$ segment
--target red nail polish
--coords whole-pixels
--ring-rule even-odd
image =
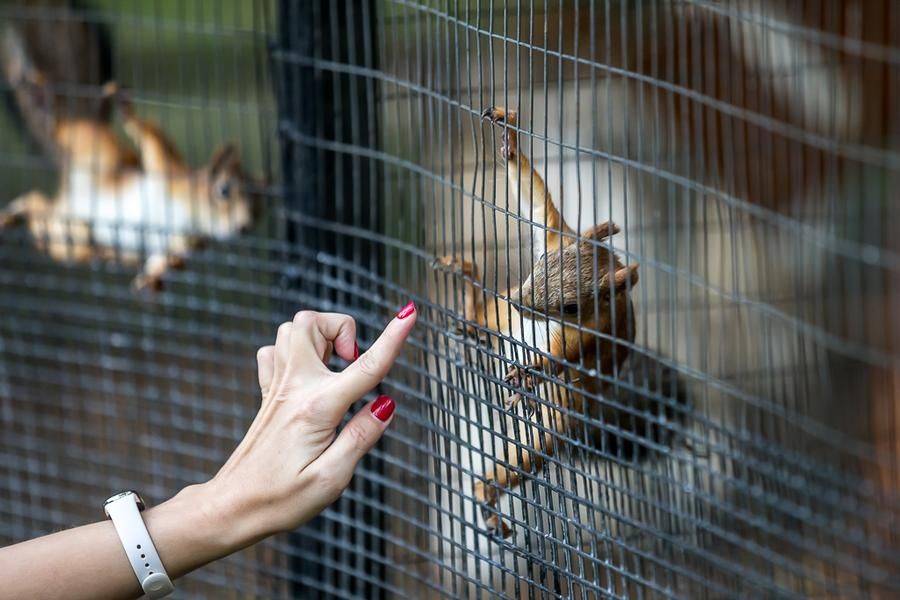
[[[397,314],[397,319],[403,319],[413,314],[416,310],[415,303],[411,301],[401,309]]]
[[[358,358],[360,353],[359,350],[358,343],[354,341],[354,353],[353,358],[354,362]]]
[[[388,395],[379,395],[371,406],[371,411],[373,415],[381,421],[385,422],[389,420],[395,409],[395,403]]]

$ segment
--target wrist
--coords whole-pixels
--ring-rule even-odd
[[[257,541],[265,536],[250,518],[251,514],[242,510],[241,506],[219,491],[219,487],[214,480],[207,483],[192,485],[183,489],[170,499],[144,512],[145,523],[162,561],[172,579],[212,561],[228,555]]]
[[[262,515],[266,503],[247,491],[246,486],[234,485],[227,481],[223,481],[217,476],[207,482],[190,486],[184,489],[172,499],[192,504],[198,507],[198,517],[207,529],[217,538],[213,543],[227,554],[249,546],[276,532],[266,527],[268,520]]]

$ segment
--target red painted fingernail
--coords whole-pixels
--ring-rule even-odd
[[[386,422],[389,420],[395,409],[395,403],[388,395],[379,395],[371,406],[371,413],[382,422]]]
[[[358,343],[354,341],[354,353],[353,358],[354,362],[358,358],[360,353],[359,350]]]
[[[403,319],[413,314],[416,310],[415,303],[411,301],[401,309],[397,314],[397,319]]]

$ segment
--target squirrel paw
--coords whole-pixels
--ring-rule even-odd
[[[454,327],[454,332],[459,335],[482,341],[487,341],[487,336],[482,332],[473,324],[469,321],[461,320],[456,320]]]
[[[476,280],[479,280],[479,270],[477,264],[465,259],[458,255],[447,255],[433,259],[431,265],[432,269],[449,271],[455,274],[461,274],[466,277]]]
[[[430,267],[435,270],[458,270],[460,261],[455,255],[448,255],[446,256],[436,257],[430,262]]]
[[[532,417],[537,410],[537,401],[531,398],[525,399],[521,393],[515,392],[507,397],[504,401],[504,408],[509,411],[514,411],[522,404],[524,399],[524,413],[526,417]]]
[[[517,125],[517,111],[507,109],[503,107],[491,106],[482,111],[482,118],[486,119],[494,123],[500,124],[507,123],[514,126]]]
[[[503,134],[501,140],[501,144],[499,150],[501,156],[504,160],[508,161],[515,158],[516,154],[516,148],[515,144],[511,143],[508,138],[507,134]]]
[[[504,124],[515,127],[517,124],[517,112],[500,107],[491,106],[484,110],[481,117],[501,126]],[[503,159],[508,161],[516,157],[517,147],[517,139],[516,132],[504,128],[501,140],[499,151]]]
[[[132,281],[131,288],[134,293],[139,294],[150,293],[151,295],[160,292],[163,288],[163,282],[161,277],[148,275],[143,273],[136,276]]]
[[[104,98],[115,99],[121,99],[124,93],[119,85],[116,81],[108,81],[101,87],[101,93]]]
[[[108,81],[102,87],[102,98],[118,107],[126,118],[131,118],[134,114],[134,108],[132,98],[129,92],[126,90],[115,81]]]
[[[448,255],[435,258],[431,263],[431,268],[437,270],[448,270],[455,273],[461,273],[464,275],[475,278],[478,274],[477,267],[472,263],[456,255]]]
[[[538,363],[519,366],[514,366],[509,369],[504,377],[504,381],[511,386],[522,389],[526,391],[532,391],[538,383],[537,375],[531,372],[540,370],[542,366]]]
[[[515,531],[501,519],[497,513],[496,508],[484,503],[480,507],[482,516],[489,536],[499,541],[509,538]]]
[[[21,215],[11,212],[4,212],[0,211],[0,230],[13,227],[19,224],[23,219]]]
[[[532,392],[538,384],[538,377],[529,371],[538,371],[542,368],[540,364],[536,363],[522,366],[515,366],[510,368],[505,375],[504,380],[507,384],[515,388],[518,388],[526,392]],[[504,406],[509,410],[513,410],[521,403],[524,397],[521,391],[514,391],[504,402]],[[536,411],[536,403],[533,399],[529,398],[526,404],[526,413],[529,417]]]
[[[508,538],[513,532],[512,528],[507,525],[500,517],[497,507],[498,498],[501,491],[496,482],[492,480],[476,481],[473,490],[473,494],[479,508],[489,536],[498,540]]]

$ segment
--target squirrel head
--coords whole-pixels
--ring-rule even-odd
[[[243,171],[237,149],[233,144],[226,144],[215,151],[208,164],[202,171],[208,190],[208,195],[217,219],[222,225],[224,235],[249,228],[252,224],[256,213],[254,200],[248,188],[249,179]]]
[[[524,307],[532,309],[531,318],[540,319],[556,317],[565,320],[577,319],[579,314],[585,316],[593,314],[595,301],[602,307],[609,304],[613,298],[626,297],[628,291],[638,283],[637,265],[624,265],[613,252],[591,242],[619,232],[615,224],[605,223],[585,232],[561,249],[547,248],[546,257],[536,261],[531,274],[520,287],[519,300]]]

